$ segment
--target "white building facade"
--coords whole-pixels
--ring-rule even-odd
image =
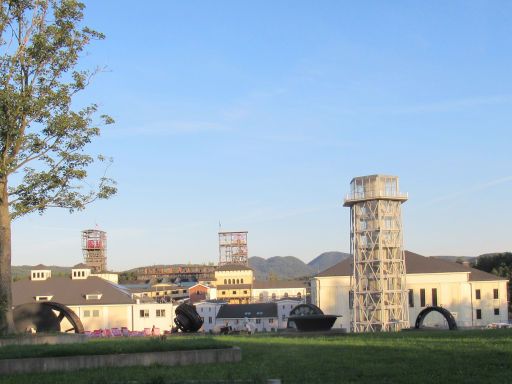
[[[419,313],[426,308],[432,306],[437,306],[445,308],[453,315],[458,327],[484,327],[493,323],[508,323],[507,280],[463,265],[438,259],[425,257],[406,251],[405,259],[406,263],[406,285],[408,293],[409,326],[414,327]],[[342,315],[336,322],[334,327],[352,330],[352,261],[347,259],[321,273],[311,280],[311,297],[313,304],[319,306],[325,314]],[[425,318],[423,325],[430,327],[446,327],[446,321],[441,315],[432,313]]]

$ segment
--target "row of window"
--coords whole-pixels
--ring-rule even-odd
[[[476,319],[478,320],[482,319],[482,310],[480,309],[476,309]],[[494,308],[494,315],[499,316],[500,314],[500,312],[499,308]]]
[[[431,293],[431,299],[432,297],[431,304],[433,306],[438,306],[437,293],[437,288],[432,288]],[[421,308],[426,306],[426,289],[420,289],[420,304]],[[409,306],[414,308],[414,293],[412,289],[409,289]],[[475,292],[475,296],[476,300],[481,300],[481,290],[476,288]],[[493,289],[493,299],[499,299],[499,289]]]
[[[139,313],[141,318],[149,318],[149,309],[141,309]],[[165,317],[165,309],[156,309],[156,317]]]
[[[96,318],[100,316],[100,311],[98,310],[84,310],[83,312],[83,316],[84,318],[89,317],[96,317]]]
[[[476,300],[480,300],[481,298],[481,291],[480,289],[476,289],[475,292],[475,298]],[[499,299],[499,290],[497,289],[493,289],[493,299]]]
[[[244,284],[244,282],[243,278],[241,279],[224,279],[224,284]]]
[[[237,293],[236,289],[235,291],[234,289],[232,292],[233,295],[236,295]],[[243,294],[248,294],[248,292],[249,291],[245,290],[244,289]],[[226,291],[222,291],[221,295],[222,293],[222,295],[226,295]]]
[[[438,288],[432,288],[431,293],[431,305],[434,306],[438,306],[437,289]],[[420,288],[420,307],[425,307],[426,305],[426,289],[422,288],[421,290]],[[413,289],[409,289],[408,294],[409,307],[413,307],[415,306],[414,299],[414,291]]]
[[[260,293],[259,296],[260,301],[263,301],[264,299],[264,293]],[[271,300],[276,300],[277,296],[276,293],[272,293],[271,298],[273,299]],[[285,292],[282,297],[284,298],[288,298],[289,296],[288,292]],[[296,297],[300,299],[302,295],[301,292],[297,292]]]

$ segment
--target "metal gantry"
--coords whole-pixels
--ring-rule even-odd
[[[357,332],[394,331],[409,327],[407,301],[405,259],[403,248],[401,210],[401,204],[407,200],[407,195],[399,192],[398,176],[372,175],[354,178],[351,182],[351,193],[345,198],[344,205],[351,208],[351,251],[353,255],[352,298],[353,302],[352,331]]]
[[[103,272],[107,270],[107,259],[106,255],[107,245],[107,241],[106,232],[96,229],[82,230],[82,248],[85,264],[94,272]]]
[[[241,231],[239,232],[219,232],[219,266],[230,264],[238,264],[248,266],[247,231]]]

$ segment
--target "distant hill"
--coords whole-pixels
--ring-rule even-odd
[[[267,279],[271,277],[279,279],[289,279],[313,276],[322,271],[330,267],[351,256],[347,253],[331,251],[333,252],[325,252],[318,256],[307,264],[295,257],[291,256],[281,257],[283,256],[277,256],[266,259],[256,256],[248,258],[250,267],[254,269],[256,280]]]
[[[315,270],[296,257],[290,256],[277,256],[266,259],[255,256],[249,258],[249,266],[253,268],[256,280],[264,280],[273,277],[279,279],[291,279],[315,275]]]
[[[330,252],[325,252],[321,254],[307,264],[313,269],[315,274],[323,271],[348,258],[353,256],[348,253],[333,251]]]
[[[11,272],[13,280],[25,279],[26,278],[28,279],[30,275],[30,271],[36,266],[24,265],[20,266],[11,266]],[[52,276],[56,277],[57,276],[62,276],[67,275],[68,277],[71,273],[71,267],[51,266],[45,266],[52,271]]]

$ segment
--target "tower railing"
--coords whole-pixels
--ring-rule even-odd
[[[346,195],[344,201],[345,203],[354,201],[370,199],[398,199],[403,200],[401,199],[408,200],[408,193],[404,193],[391,191],[379,190],[368,190],[370,191],[358,192],[352,192]]]

